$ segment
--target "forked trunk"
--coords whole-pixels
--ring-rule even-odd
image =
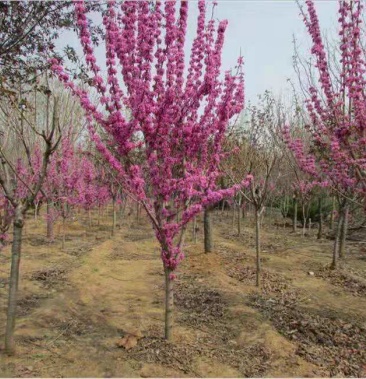
[[[24,217],[22,205],[18,205],[15,210],[15,217],[13,223],[13,240],[11,252],[12,255],[11,260],[11,269],[9,281],[9,293],[8,297],[7,320],[5,335],[5,352],[10,355],[14,354],[15,352],[14,334],[16,318],[16,308],[19,278],[19,273],[21,254],[22,233],[24,224]]]
[[[165,268],[165,339],[169,341],[170,341],[172,337],[173,319],[174,296],[174,291],[173,284],[174,282],[170,275],[171,274],[171,270]]]

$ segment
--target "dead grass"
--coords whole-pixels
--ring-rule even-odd
[[[174,339],[169,343],[162,340],[164,291],[162,269],[158,247],[149,223],[144,218],[137,223],[132,214],[119,222],[120,228],[113,239],[110,238],[110,214],[98,221],[95,213],[92,228],[86,227],[89,218],[79,215],[77,222],[68,224],[65,251],[61,251],[61,239],[59,235],[52,245],[44,238],[45,228],[42,220],[28,222],[23,248],[18,319],[16,334],[18,349],[16,357],[0,357],[0,376],[15,377],[246,377],[264,376],[301,377],[338,375],[359,376],[364,373],[360,354],[348,361],[338,350],[334,350],[343,358],[342,365],[334,365],[324,356],[330,351],[322,347],[322,343],[307,334],[301,322],[329,324],[330,333],[314,328],[331,341],[343,319],[353,326],[340,332],[361,330],[366,322],[366,299],[362,292],[356,294],[340,281],[317,274],[316,268],[324,267],[329,263],[331,240],[317,241],[314,234],[306,238],[289,233],[289,229],[272,227],[267,221],[263,231],[263,267],[262,286],[259,290],[254,287],[254,230],[249,220],[243,224],[241,237],[232,231],[230,215],[223,217],[218,213],[215,218],[215,253],[205,255],[202,250],[202,230],[199,231],[197,245],[193,242],[188,230],[186,241],[186,259],[181,266],[176,284],[176,305]],[[4,330],[9,252],[6,248],[0,255],[0,296],[1,300],[0,331]],[[352,246],[345,270],[356,281],[366,269],[366,263]],[[118,349],[117,343],[121,337],[136,333],[143,335],[131,350]],[[294,333],[292,322],[300,321],[299,326]],[[340,337],[346,349],[349,343],[345,337]],[[307,275],[310,270],[316,271],[314,276]]]

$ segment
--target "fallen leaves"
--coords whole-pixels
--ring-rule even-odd
[[[118,341],[116,343],[117,347],[127,349],[125,350],[129,350],[133,348],[137,345],[139,339],[140,339],[143,337],[141,333],[142,332],[137,331],[137,332],[129,334],[127,334]]]

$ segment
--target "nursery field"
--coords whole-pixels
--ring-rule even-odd
[[[266,217],[262,230],[262,271],[260,289],[255,288],[255,248],[254,221],[250,213],[243,222],[241,236],[233,229],[231,215],[215,210],[213,219],[214,231],[214,248],[212,253],[204,254],[202,220],[198,219],[197,241],[193,241],[190,225],[184,243],[185,260],[180,265],[175,283],[175,305],[173,339],[169,343],[164,338],[164,275],[158,247],[148,220],[142,217],[137,221],[134,214],[125,217],[112,239],[110,231],[110,215],[106,214],[97,223],[97,215],[93,214],[93,226],[86,228],[87,216],[80,215],[67,223],[65,249],[61,249],[61,236],[52,244],[47,243],[43,219],[35,220],[29,214],[24,237],[18,302],[16,334],[17,353],[13,356],[0,355],[0,377],[291,377],[366,376],[366,246],[361,239],[349,241],[346,260],[337,270],[329,270],[333,240],[316,240],[316,231],[305,236],[292,233],[290,227],[284,227],[273,218]],[[8,246],[0,254],[0,332],[4,332],[10,252]]]

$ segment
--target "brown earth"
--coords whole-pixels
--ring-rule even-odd
[[[24,241],[16,334],[17,354],[10,358],[0,352],[0,377],[263,377],[366,376],[366,260],[361,243],[349,245],[347,261],[335,272],[327,268],[331,258],[331,240],[316,241],[316,230],[306,237],[290,233],[291,229],[272,226],[276,220],[266,221],[263,229],[262,280],[260,289],[255,289],[254,244],[253,222],[250,218],[243,224],[241,236],[237,236],[231,225],[231,215],[215,214],[215,252],[203,254],[202,229],[198,233],[198,241],[194,244],[188,231],[185,244],[186,259],[180,268],[176,285],[174,341],[168,343],[163,340],[163,308],[164,294],[162,266],[153,233],[147,220],[135,221],[133,215],[123,221],[115,237],[110,239],[110,217],[104,216],[100,224],[89,228],[85,217],[68,224],[65,250],[61,252],[61,237],[50,245],[44,237],[45,227],[42,220],[29,220]],[[7,278],[9,268],[9,247],[0,252],[0,332],[4,331],[6,304]]]

